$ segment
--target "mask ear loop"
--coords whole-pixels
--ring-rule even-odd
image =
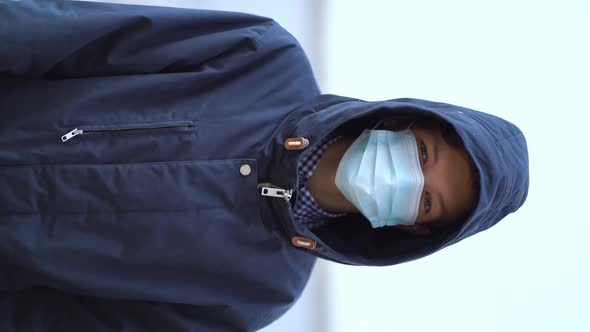
[[[384,120],[379,121],[371,130],[374,130],[381,125],[382,125],[383,121]]]
[[[382,120],[378,122],[371,130],[375,130],[375,129],[383,124],[384,120]],[[414,119],[408,126],[404,131],[407,130],[409,130],[413,125],[416,121],[416,119]]]
[[[408,126],[405,130],[409,130],[414,123],[415,123],[416,119],[414,119]]]

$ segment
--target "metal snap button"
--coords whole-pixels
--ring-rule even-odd
[[[251,169],[250,165],[246,164],[245,164],[240,167],[240,172],[243,176],[247,176],[251,173]]]

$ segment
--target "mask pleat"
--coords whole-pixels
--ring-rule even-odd
[[[386,130],[366,130],[353,143],[344,155],[339,165],[336,180],[337,186],[350,201],[371,222],[372,228],[402,224],[411,224],[415,221],[415,217],[423,185],[423,177],[415,137],[411,131],[393,132]]]
[[[375,145],[376,153],[374,171],[374,192],[377,197],[391,197],[392,188],[391,184],[392,178],[391,172],[385,171],[382,170],[390,170],[393,166],[390,156],[390,152],[387,143],[387,132],[379,130],[376,130],[371,132],[375,137],[376,144]],[[377,212],[379,219],[385,222],[385,219],[390,215],[391,207],[390,200],[375,200],[377,203]]]
[[[375,173],[374,165],[376,156],[375,141],[367,132],[368,138],[364,147],[361,162],[357,171],[357,176],[356,183],[360,184],[354,188],[361,205],[361,210],[366,217],[375,217],[376,208],[377,208],[375,201],[371,196],[374,187]]]

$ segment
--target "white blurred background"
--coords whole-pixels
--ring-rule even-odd
[[[242,11],[274,18],[298,38],[307,52],[323,92],[373,100],[412,97],[448,102],[498,115],[517,124],[528,139],[531,179],[528,201],[520,210],[489,230],[422,260],[385,268],[347,267],[324,261],[319,262],[301,299],[285,316],[262,331],[266,332],[463,331],[590,331],[590,227],[589,163],[588,132],[590,84],[590,0],[500,0],[490,1],[456,0],[373,1],[271,0],[228,1],[174,0],[109,0],[113,2]]]

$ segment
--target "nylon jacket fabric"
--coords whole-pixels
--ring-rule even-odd
[[[525,139],[516,126],[496,117],[457,106],[414,99],[369,102],[338,96],[320,95],[306,56],[294,38],[271,19],[244,14],[172,8],[69,1],[0,1],[0,142],[0,331],[252,331],[277,319],[296,301],[307,281],[316,257],[353,265],[391,265],[423,257],[492,226],[523,203],[528,189],[528,163]],[[285,150],[284,141],[292,137],[307,137],[311,147],[335,129],[354,135],[383,117],[397,114],[429,114],[448,122],[458,131],[478,169],[481,185],[478,206],[469,219],[429,237],[415,237],[386,228],[373,229],[361,215],[349,215],[326,226],[311,230],[293,221],[287,200],[260,195],[260,183],[287,189],[297,188],[297,163],[303,150]],[[312,250],[294,246],[290,239],[300,235],[318,243]],[[61,136],[76,129],[83,131],[64,142]]]

